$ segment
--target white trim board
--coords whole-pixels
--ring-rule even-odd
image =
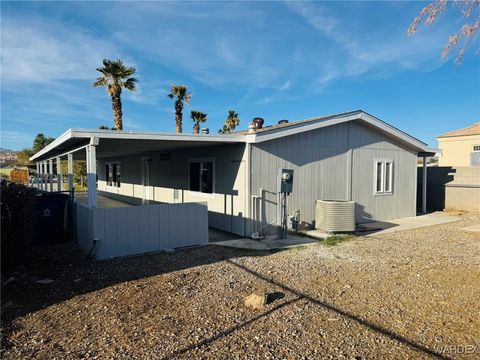
[[[313,130],[350,121],[362,121],[405,144],[409,147],[418,151],[429,151],[428,145],[400,130],[386,123],[363,111],[359,111],[308,119],[297,123],[293,122],[287,126],[281,127],[264,128],[263,130],[256,133],[235,133],[226,135],[208,134],[196,135],[188,134],[141,132],[131,132],[111,130],[103,130],[69,129],[50,144],[29,159],[33,161],[42,158],[61,144],[73,138],[80,139],[97,139],[101,142],[102,139],[142,140],[165,141],[177,141],[197,143],[209,142],[214,143],[241,143],[254,144],[299,133]]]

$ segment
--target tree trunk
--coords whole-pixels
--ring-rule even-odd
[[[193,133],[195,134],[199,134],[200,126],[198,122],[194,124],[193,129]]]
[[[112,107],[114,115],[114,123],[116,130],[123,130],[122,113],[122,106],[120,92],[118,91],[111,95],[112,99]]]
[[[182,133],[183,129],[182,128],[182,116],[183,104],[181,100],[176,100],[175,105],[176,125],[176,132],[178,133]]]

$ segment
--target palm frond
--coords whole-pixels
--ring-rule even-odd
[[[192,110],[191,113],[191,117],[194,122],[198,123],[202,123],[206,121],[207,119],[207,114],[205,113],[199,112],[201,111],[196,111]]]
[[[108,82],[106,78],[104,77],[98,77],[94,83],[93,86],[96,87],[102,86],[106,86]]]
[[[135,78],[128,78],[124,83],[123,81],[122,86],[127,89],[131,91],[135,91],[136,89],[136,82],[139,81]]]

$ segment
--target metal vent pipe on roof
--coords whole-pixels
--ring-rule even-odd
[[[289,120],[285,119],[281,119],[283,120],[279,120],[278,122],[279,126],[280,124],[284,124],[289,123]]]
[[[203,133],[201,134],[209,134],[209,128],[202,128],[201,132]]]
[[[255,128],[258,129],[262,129],[264,123],[264,119],[259,117],[255,117],[253,120],[254,125],[255,123]]]

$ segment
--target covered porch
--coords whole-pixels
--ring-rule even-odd
[[[38,173],[37,186],[44,191],[61,191],[63,182],[59,164],[66,159],[68,166],[68,188],[73,189],[73,164],[75,160],[85,161],[87,170],[87,193],[76,194],[74,216],[77,242],[87,252],[99,259],[206,244],[209,240],[209,221],[223,216],[222,212],[228,205],[233,209],[234,193],[226,194],[219,179],[211,180],[210,193],[191,191],[189,182],[168,170],[182,162],[169,161],[178,154],[192,153],[196,158],[205,149],[221,145],[237,144],[242,149],[243,137],[232,136],[132,133],[104,130],[69,130],[44,149],[30,159],[36,161]],[[162,173],[173,179],[171,183],[166,183]],[[218,159],[217,166],[210,169],[211,173],[219,172]],[[190,175],[191,165],[186,172],[183,168],[180,173]],[[214,189],[222,189],[223,194],[214,193]],[[225,178],[227,173],[216,174]],[[238,168],[239,164],[234,164],[233,168]],[[231,166],[224,172],[230,172]]]

